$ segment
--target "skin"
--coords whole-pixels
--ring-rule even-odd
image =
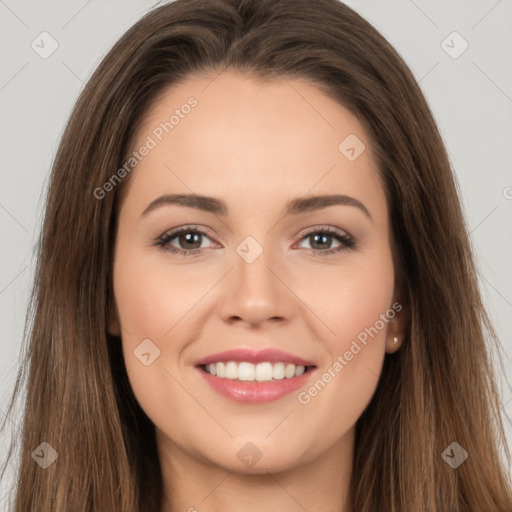
[[[402,340],[404,309],[388,322],[308,404],[300,404],[297,391],[266,404],[242,404],[231,401],[211,389],[193,367],[197,359],[232,348],[279,348],[316,363],[316,379],[347,351],[360,333],[372,325],[401,297],[395,288],[388,209],[383,188],[372,160],[368,138],[357,118],[306,80],[279,80],[263,84],[241,74],[225,71],[218,77],[195,77],[166,91],[144,118],[134,148],[139,148],[155,128],[193,95],[199,104],[132,170],[120,210],[115,249],[114,272],[115,309],[111,315],[109,332],[122,337],[123,351],[130,382],[139,403],[155,426],[164,487],[162,512],[197,511],[315,510],[351,512],[346,503],[353,453],[355,424],[375,392],[385,355],[398,349]],[[192,224],[212,233],[201,238],[202,255],[195,257],[173,254],[154,244],[167,230]],[[168,193],[197,193],[221,199],[229,205],[227,217],[177,205],[164,205],[141,217],[143,211],[155,198]],[[349,195],[364,203],[373,220],[355,206],[339,205],[283,218],[282,209],[292,198],[333,193]],[[344,245],[335,238],[318,246],[306,232],[329,225],[356,239],[356,247],[326,256],[321,252]],[[337,147],[350,133],[366,143],[366,150],[354,161],[349,161]],[[262,246],[263,253],[249,265],[235,250],[250,235]],[[143,339],[151,339],[161,354],[147,367],[133,353]],[[249,468],[236,455],[247,442],[252,442],[263,456]],[[175,237],[168,245],[187,251],[199,246]]]

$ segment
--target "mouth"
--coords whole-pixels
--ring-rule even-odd
[[[199,371],[200,375],[212,389],[227,398],[236,402],[253,404],[274,401],[305,385],[315,371],[317,366],[311,362],[288,353],[274,349],[267,349],[256,352],[246,349],[238,349],[213,355],[195,362],[195,368]]]

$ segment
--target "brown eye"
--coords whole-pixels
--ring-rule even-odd
[[[156,241],[155,245],[159,246],[164,250],[185,256],[194,255],[201,255],[203,247],[201,247],[204,238],[209,239],[208,234],[201,229],[193,226],[186,226],[184,227],[169,231],[164,234]],[[177,243],[171,244],[175,239]]]
[[[305,234],[302,238],[302,240],[307,240],[310,245],[310,249],[322,255],[326,255],[340,252],[346,249],[355,248],[355,240],[350,236],[344,232],[335,228],[329,227],[324,228],[320,228]],[[332,247],[333,242],[338,242],[337,246],[333,248]]]
[[[311,247],[314,249],[329,249],[333,242],[333,236],[328,234],[320,234],[316,233],[316,234],[309,235],[308,239],[309,239]]]
[[[201,240],[202,234],[194,232],[186,232],[188,233],[177,235],[179,236],[175,237],[178,241],[180,248],[191,249],[197,249],[201,247]]]

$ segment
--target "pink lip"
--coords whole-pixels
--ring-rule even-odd
[[[276,400],[302,387],[314,372],[313,370],[308,371],[297,377],[261,382],[256,382],[242,381],[216,377],[206,372],[201,367],[196,368],[212,389],[231,400],[241,403],[263,403]]]
[[[214,354],[196,361],[193,365],[198,366],[212,363],[233,361],[238,362],[246,361],[255,364],[263,362],[278,362],[291,363],[297,366],[315,366],[313,362],[305,360],[292,354],[283,351],[278,349],[269,348],[258,351],[247,349],[234,349]]]
[[[214,354],[196,361],[195,366],[211,388],[231,400],[242,403],[262,403],[276,400],[302,387],[310,377],[316,367],[313,362],[301,358],[281,350],[269,348],[257,351],[246,349],[234,349]],[[314,367],[297,377],[261,382],[242,381],[224,378],[219,378],[206,372],[202,367],[207,364],[231,361],[240,362],[244,361],[256,364],[263,362],[276,362],[291,363],[299,366]]]

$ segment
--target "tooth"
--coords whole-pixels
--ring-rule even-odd
[[[231,361],[227,362],[210,363],[205,366],[205,370],[210,374],[217,377],[243,381],[256,381],[261,382],[275,380],[288,379],[302,375],[306,370],[306,366],[283,363],[279,362],[274,363],[268,362],[260,363],[256,365],[248,362],[240,362]]]
[[[226,364],[225,377],[225,378],[232,379],[237,379],[238,377],[238,366],[236,362],[231,361]]]
[[[272,364],[269,362],[263,362],[265,363],[261,363],[256,366],[255,375],[255,380],[260,381],[270,381],[272,378],[273,373]]]
[[[288,364],[285,369],[285,377],[287,378],[291,378],[295,376],[295,370],[296,368],[294,364]]]
[[[275,363],[273,369],[273,378],[277,380],[283,379],[285,374],[284,365],[284,363]]]
[[[220,362],[216,364],[216,371],[217,377],[224,378],[225,378],[225,364],[222,362]]]
[[[255,365],[251,363],[245,362],[241,362],[238,366],[238,376],[239,380],[244,381],[253,381],[255,376]]]

